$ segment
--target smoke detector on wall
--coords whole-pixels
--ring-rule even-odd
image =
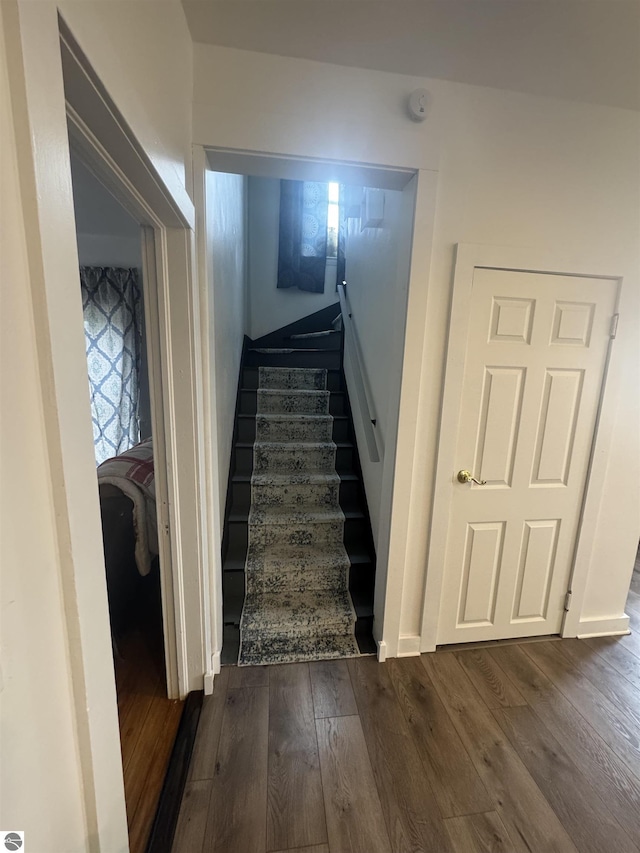
[[[420,88],[413,91],[409,96],[408,105],[409,114],[412,119],[417,122],[421,122],[425,120],[427,116],[427,111],[428,93],[426,89]]]

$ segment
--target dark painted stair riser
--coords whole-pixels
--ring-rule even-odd
[[[328,369],[340,369],[340,352],[327,350],[317,352],[311,351],[300,351],[292,354],[286,353],[259,353],[249,350],[246,356],[245,365],[250,366],[292,367],[320,367]]]

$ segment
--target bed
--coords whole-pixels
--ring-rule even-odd
[[[152,439],[146,439],[125,452],[102,463],[97,469],[110,614],[113,634],[117,635],[125,626],[140,589],[141,579],[146,577],[152,572],[158,553],[157,519]]]

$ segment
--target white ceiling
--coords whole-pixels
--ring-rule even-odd
[[[182,0],[193,41],[417,76],[436,78],[640,110],[640,0]]]

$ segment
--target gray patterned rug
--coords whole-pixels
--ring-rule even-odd
[[[327,373],[324,369],[260,367],[257,397],[256,434],[246,570],[246,594],[240,626],[239,665],[270,664],[357,656],[359,652],[354,634],[355,614],[348,590],[349,561],[343,542],[345,520],[338,501],[340,480],[335,468],[336,445],[332,441],[332,418],[329,414],[329,393],[326,389]]]

